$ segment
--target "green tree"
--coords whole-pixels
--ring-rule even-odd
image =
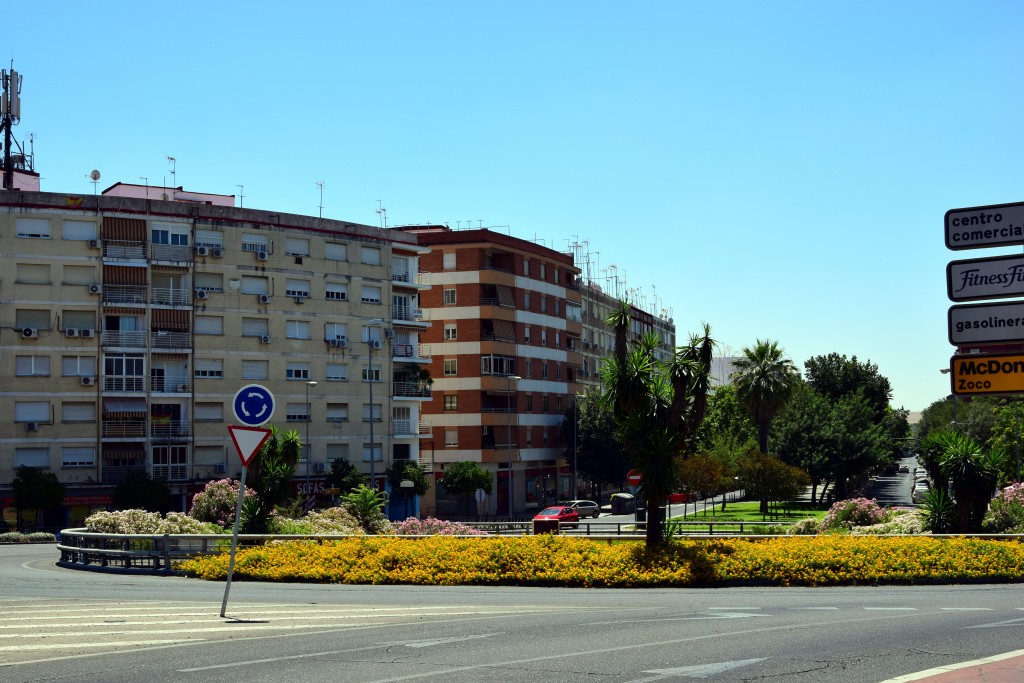
[[[598,497],[605,483],[615,484],[621,487],[632,464],[618,439],[614,419],[610,411],[602,404],[601,391],[597,389],[589,389],[584,393],[577,396],[575,413],[572,405],[568,407],[561,425],[560,439],[566,446],[565,457],[569,463],[574,462],[573,449],[574,441],[577,447],[575,459],[578,476],[590,482],[594,497]]]
[[[166,513],[171,510],[171,487],[166,481],[152,479],[147,472],[139,470],[129,470],[126,474],[124,480],[115,487],[113,494],[113,504],[117,510],[141,509],[153,512]]]
[[[873,413],[875,422],[881,423],[889,407],[892,394],[890,381],[878,372],[878,366],[869,361],[862,363],[858,361],[856,355],[849,359],[845,356],[834,352],[824,356],[816,356],[804,362],[806,382],[824,397],[835,403],[842,399],[859,393],[865,398]]]
[[[466,503],[468,516],[471,503],[471,498],[477,489],[482,489],[488,494],[492,492],[494,478],[492,473],[481,467],[478,463],[470,461],[462,461],[447,465],[439,482],[447,491],[457,496],[464,496]]]
[[[361,485],[366,484],[367,478],[361,471],[347,460],[341,458],[337,458],[331,462],[331,470],[327,477],[328,484],[330,488],[334,488],[339,490],[340,495],[346,494]]]
[[[726,475],[726,469],[721,461],[706,453],[699,453],[686,458],[680,463],[679,480],[684,490],[698,493],[700,498],[707,498],[717,495],[722,489],[723,480]],[[705,506],[705,517],[708,511]]]
[[[941,469],[950,481],[958,512],[960,532],[967,533],[980,530],[982,521],[995,488],[1003,457],[1002,452],[995,450],[986,450],[974,440],[957,433],[952,433],[947,435],[945,449],[941,462]]]
[[[397,461],[390,467],[385,470],[385,474],[389,483],[392,497],[401,497],[407,507],[411,499],[415,496],[422,496],[430,489],[430,482],[420,467],[414,462],[406,460],[404,461]],[[405,480],[411,481],[414,485],[410,488],[403,488],[400,483]]]
[[[707,452],[718,451],[724,449],[730,451],[738,449],[746,452],[748,446],[756,443],[757,431],[747,407],[740,401],[735,386],[722,384],[709,393],[707,409],[697,435],[697,450]]]
[[[266,533],[270,516],[276,505],[285,504],[288,500],[290,483],[295,473],[302,447],[302,442],[298,432],[294,430],[281,430],[275,426],[271,426],[271,436],[249,463],[247,475],[247,487],[251,487],[254,493],[251,497],[247,495],[243,500],[242,519],[240,526],[244,533]]]
[[[918,424],[918,438],[923,440],[930,432],[952,430],[967,436],[982,445],[989,444],[993,436],[999,410],[1000,399],[986,396],[948,398],[934,402],[923,411],[921,419]]]
[[[740,460],[739,477],[742,485],[749,495],[764,501],[786,501],[794,499],[810,482],[810,478],[802,469],[787,464],[775,457],[753,450]],[[767,505],[761,510],[762,514],[769,514]]]
[[[45,511],[60,507],[63,503],[65,488],[54,473],[45,471],[41,468],[25,466],[20,466],[15,469],[15,476],[12,481],[18,528],[23,528],[23,510],[36,510]]]
[[[369,534],[379,534],[384,532],[388,529],[389,525],[383,513],[383,509],[386,502],[384,494],[376,489],[361,484],[348,493],[340,497],[342,507],[356,519],[363,531]]]
[[[689,344],[676,350],[669,362],[661,362],[656,355],[660,339],[651,332],[631,343],[628,338],[630,327],[630,305],[623,301],[618,310],[606,321],[615,332],[614,354],[604,365],[602,380],[605,390],[605,402],[612,410],[621,443],[642,476],[641,493],[647,504],[646,547],[654,547],[664,542],[662,506],[669,495],[678,488],[678,462],[684,453],[692,451],[698,429],[706,411],[713,343],[707,324],[701,336],[691,336]]]

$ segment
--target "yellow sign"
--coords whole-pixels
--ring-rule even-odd
[[[982,356],[978,355],[954,356],[951,360],[951,373],[952,393],[961,396],[996,394],[1009,394],[1024,393],[1024,354]]]

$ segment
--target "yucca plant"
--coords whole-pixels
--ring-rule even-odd
[[[958,518],[957,507],[944,489],[937,488],[929,490],[925,495],[922,506],[925,516],[925,527],[933,533],[940,534],[950,533],[956,527]]]

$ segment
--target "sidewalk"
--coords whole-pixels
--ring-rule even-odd
[[[981,659],[938,667],[886,680],[880,683],[908,683],[912,682],[935,683],[1018,683],[1024,680],[1024,650],[1018,650]]]

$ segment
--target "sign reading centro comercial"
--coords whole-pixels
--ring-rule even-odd
[[[947,294],[951,301],[967,301],[1002,298],[1007,298],[1024,295],[1024,255],[1011,255],[950,262],[947,266]]]
[[[1024,301],[968,305],[955,305],[950,308],[948,314],[948,328],[949,342],[955,346],[964,346],[1024,342]]]
[[[986,356],[972,355],[954,356],[951,360],[951,376],[952,392],[957,395],[1011,394],[1024,391],[1024,354]]]
[[[955,209],[948,210],[945,215],[945,234],[946,246],[952,250],[960,250],[999,246],[1018,245],[1024,242],[1024,202]]]

